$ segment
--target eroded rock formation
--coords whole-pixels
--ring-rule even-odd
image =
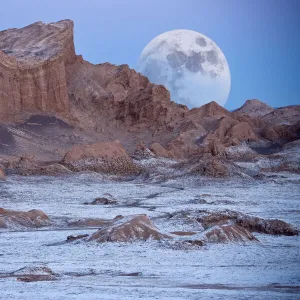
[[[38,22],[20,29],[10,29],[0,32],[0,154],[19,156],[34,155],[38,161],[60,162],[74,170],[92,170],[126,174],[135,172],[130,155],[139,160],[155,156],[179,159],[206,160],[207,153],[215,158],[203,163],[202,174],[222,176],[228,174],[222,160],[225,156],[233,160],[235,151],[230,151],[229,157],[227,149],[247,143],[251,147],[272,147],[276,144],[282,145],[300,138],[300,106],[293,106],[275,109],[257,100],[248,100],[241,108],[231,112],[213,102],[191,110],[184,106],[172,102],[168,90],[163,86],[153,84],[145,77],[125,65],[117,66],[107,63],[94,65],[84,60],[82,56],[75,53],[72,21],[65,20],[48,24]],[[23,161],[17,168],[25,174],[49,174],[66,173],[69,171],[56,164],[43,170],[40,163],[31,166]],[[106,142],[114,143],[118,139],[128,154],[120,151],[120,145],[112,147],[108,152],[113,151],[114,147],[118,149],[113,158],[106,152],[104,144],[96,147],[97,143]],[[238,159],[243,159],[240,152]],[[75,152],[82,154],[76,156]],[[75,158],[70,158],[71,153]]]
[[[149,239],[158,240],[171,238],[169,236],[160,232],[159,230],[146,215],[137,215],[135,216],[126,218],[112,225],[105,228],[101,229],[93,234],[88,240],[90,241],[103,242],[130,242],[140,240],[147,240]]]
[[[12,227],[14,228],[19,226],[29,228],[36,228],[49,225],[51,222],[48,217],[43,211],[35,209],[31,210],[27,212],[19,211],[7,210],[3,208],[0,208],[0,228],[8,228]]]

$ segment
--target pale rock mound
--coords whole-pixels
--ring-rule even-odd
[[[123,219],[115,224],[106,228],[101,229],[92,235],[87,241],[106,242],[130,242],[140,240],[146,240],[151,239],[158,240],[170,238],[168,235],[161,233],[158,229],[146,215],[138,215],[131,217],[126,218],[128,219]]]

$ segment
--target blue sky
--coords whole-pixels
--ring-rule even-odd
[[[37,21],[52,22],[64,19],[72,19],[75,23],[75,45],[77,54],[82,54],[85,59],[95,63],[99,63],[108,61],[115,64],[127,64],[135,69],[139,55],[147,43],[156,36],[166,31],[176,29],[190,29],[200,32],[214,40],[223,51],[229,63],[232,81],[231,91],[226,106],[229,110],[242,105],[247,99],[256,98],[276,107],[300,103],[300,0],[150,0],[111,0],[107,1],[97,0],[50,0],[10,0],[1,2],[0,21],[0,30],[15,27],[21,27]]]

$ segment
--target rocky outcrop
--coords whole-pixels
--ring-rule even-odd
[[[10,29],[0,32],[0,118],[3,120],[15,120],[22,114],[27,112],[30,113],[37,111],[67,113],[69,110],[68,91],[66,81],[66,76],[65,63],[72,62],[75,58],[75,53],[73,39],[73,22],[69,20],[66,20],[55,23],[46,24],[38,22],[21,29]]]
[[[247,100],[243,105],[243,106],[236,110],[234,111],[237,113],[244,115],[249,115],[247,116],[258,118],[273,112],[274,110],[274,108],[256,99],[251,99],[253,100]]]
[[[37,228],[45,226],[52,224],[51,223],[48,217],[43,211],[35,209],[31,210],[27,212],[19,211],[7,210],[3,208],[0,208],[0,228],[11,228],[20,227],[33,228]]]
[[[201,119],[205,117],[215,117],[219,118],[226,117],[231,117],[231,116],[230,112],[218,104],[214,101],[204,105],[199,108],[194,108],[189,112],[187,117],[191,119],[191,118],[194,119],[199,118]]]
[[[167,239],[171,238],[168,235],[161,233],[158,229],[146,215],[138,215],[122,219],[118,222],[112,225],[102,229],[91,235],[88,241],[94,241],[102,243],[105,242],[130,242],[140,240],[144,241],[150,239],[156,240]]]
[[[245,216],[246,217],[238,218],[236,222],[239,226],[240,226],[252,232],[265,233],[263,234],[281,235],[292,236],[300,234],[299,233],[299,231],[289,224],[281,220],[276,219],[272,219],[266,220],[261,218]]]
[[[281,124],[290,125],[296,124],[300,119],[300,105],[292,105],[294,106],[289,106],[278,108],[272,112],[262,117],[262,121],[263,120],[274,125],[276,124],[279,125]]]
[[[158,143],[153,143],[150,148],[150,149],[155,155],[159,157],[170,158],[174,158],[174,155],[169,151],[168,151]]]
[[[239,212],[227,210],[228,211],[215,212],[211,212],[197,218],[197,221],[202,224],[205,229],[213,228],[215,225],[220,227],[234,224],[238,226],[233,228],[242,228],[247,230],[250,232],[255,232],[267,234],[280,235],[298,235],[299,231],[291,225],[281,220],[273,219],[263,219],[258,217],[254,217],[243,214]]]
[[[66,175],[71,173],[73,172],[64,166],[58,163],[48,164],[40,164],[40,162],[36,161],[34,156],[32,155],[23,155],[25,156],[21,156],[18,160],[13,162],[9,167],[12,173],[13,173],[25,176],[35,175],[52,176]]]
[[[94,144],[84,145],[75,146],[68,151],[62,160],[62,164],[75,171],[82,171],[87,170],[99,172],[118,174],[133,174],[138,172],[138,168],[134,164],[132,160],[129,156],[120,142],[116,140],[112,142],[103,142]]]
[[[299,126],[283,125],[278,124],[278,125],[267,124],[262,128],[261,133],[262,137],[270,141],[279,143],[292,141],[297,139],[299,136],[300,128],[300,124]]]
[[[238,242],[257,241],[257,239],[246,229],[236,224],[229,224],[227,225],[222,225],[214,227],[210,229],[205,233],[206,241],[210,243],[223,243]]]

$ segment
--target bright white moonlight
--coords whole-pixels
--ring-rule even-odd
[[[226,59],[220,48],[209,38],[197,32],[189,30],[173,30],[162,34],[153,39],[143,50],[138,61],[138,71],[148,77],[153,83],[165,85],[171,93],[171,97],[174,101],[188,106],[189,108],[198,107],[209,102],[214,101],[223,106],[226,102],[230,91],[231,81],[230,70]]]

